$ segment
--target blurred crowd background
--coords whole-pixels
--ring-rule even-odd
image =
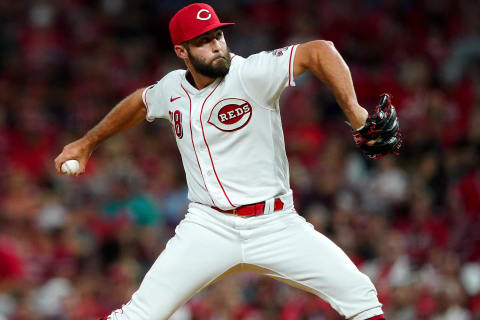
[[[315,39],[332,40],[350,67],[360,103],[371,111],[382,92],[391,92],[405,138],[402,155],[374,162],[366,161],[354,147],[345,120],[330,91],[310,74],[296,79],[297,87],[283,92],[282,115],[297,210],[320,231],[336,242],[375,283],[388,320],[480,320],[480,4],[473,0],[294,0],[209,1],[223,20],[238,22],[225,33],[232,52],[245,56],[258,52]],[[184,173],[169,122],[161,120],[143,124],[106,142],[94,153],[85,175],[75,178],[56,175],[52,161],[66,143],[78,138],[97,122],[121,99],[137,88],[151,85],[169,71],[183,66],[173,53],[167,25],[173,13],[190,2],[178,0],[25,0],[0,2],[0,320],[62,320],[95,319],[126,303],[184,215],[188,204]],[[265,277],[247,273],[223,280],[194,297],[171,318],[178,320],[249,320],[266,319],[339,320],[339,316],[318,298]]]

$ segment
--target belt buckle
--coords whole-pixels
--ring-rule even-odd
[[[247,218],[247,216],[238,214],[238,209],[236,208],[234,209],[232,209],[232,215],[243,218]]]

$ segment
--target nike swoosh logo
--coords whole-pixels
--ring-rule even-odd
[[[170,102],[173,102],[178,99],[182,97],[174,97],[176,98],[172,97],[170,98]]]

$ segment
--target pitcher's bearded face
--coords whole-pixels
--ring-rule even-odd
[[[223,77],[228,74],[231,63],[231,59],[228,47],[225,55],[220,54],[207,61],[201,57],[197,57],[192,54],[190,50],[188,50],[188,54],[190,61],[195,69],[195,71],[205,76],[212,78]]]
[[[185,47],[187,51],[189,59],[196,72],[210,78],[224,77],[228,74],[231,62],[230,52],[225,41],[222,30],[217,29],[203,35],[190,41]]]

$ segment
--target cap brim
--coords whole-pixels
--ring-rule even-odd
[[[201,31],[201,33],[190,38],[185,40],[186,41],[188,41],[196,38],[202,36],[202,35],[211,31],[215,29],[217,29],[223,27],[234,25],[236,23],[217,23],[219,24],[215,24],[208,26],[209,27]]]

